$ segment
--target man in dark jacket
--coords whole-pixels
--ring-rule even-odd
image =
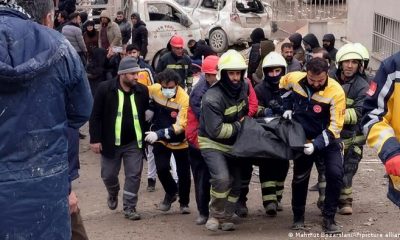
[[[330,56],[331,60],[335,63],[336,63],[336,55],[338,50],[335,47],[335,36],[332,34],[325,34],[323,37],[322,42],[323,44],[323,48],[327,50]]]
[[[136,212],[136,207],[143,163],[143,138],[147,125],[145,119],[145,112],[148,108],[149,101],[149,97],[147,89],[144,85],[137,83],[138,73],[141,70],[133,57],[127,57],[121,60],[118,71],[119,78],[101,83],[96,93],[92,115],[90,121],[90,146],[93,152],[101,155],[101,176],[108,192],[107,202],[108,206],[111,210],[115,210],[118,205],[118,193],[120,189],[118,177],[122,161],[124,162],[125,176],[125,181],[123,195],[123,213],[125,217],[131,220],[140,220],[140,215]]]
[[[77,13],[71,13],[69,17],[70,21],[62,28],[62,33],[67,39],[75,49],[80,57],[82,63],[86,66],[87,61],[86,56],[87,58],[87,50],[83,37],[82,31],[80,27],[81,19],[80,20],[80,15]]]
[[[132,29],[131,31],[131,26],[130,24],[124,16],[124,15],[123,11],[118,11],[117,14],[117,16],[114,22],[117,23],[121,31],[122,39],[122,44],[125,46],[127,44],[131,37]]]
[[[320,45],[317,38],[313,33],[310,33],[303,37],[303,43],[305,51],[305,58],[303,66],[303,69],[306,70],[306,65],[312,58],[312,53],[314,49],[319,48],[320,48]]]
[[[0,124],[0,173],[0,200],[2,207],[0,213],[0,236],[11,239],[56,239],[71,240],[70,214],[68,200],[69,191],[68,170],[68,152],[67,127],[77,129],[87,121],[91,112],[92,100],[85,71],[76,52],[61,34],[51,29],[54,21],[54,8],[53,1],[46,0],[24,1],[12,1],[0,0],[0,39],[16,39],[15,44],[10,44],[5,41],[0,41]],[[35,23],[33,19],[42,24]]]
[[[281,46],[281,53],[284,58],[285,58],[287,65],[287,72],[301,71],[302,68],[301,64],[297,59],[293,57],[294,50],[293,49],[293,45],[290,43],[283,43]]]
[[[296,32],[297,33],[294,33],[289,36],[289,41],[293,44],[294,56],[301,64],[304,64],[305,58],[305,52],[301,44],[302,42],[302,35]]]
[[[251,79],[252,79],[252,74],[255,73],[259,64],[262,59],[260,55],[261,54],[260,47],[260,42],[266,40],[264,32],[262,28],[255,28],[252,32],[250,36],[252,42],[251,49],[249,55],[249,60],[247,76]]]
[[[141,19],[139,13],[133,13],[131,14],[132,30],[132,43],[138,45],[140,48],[140,53],[144,60],[145,59],[148,51],[147,49],[148,43],[148,31],[146,27],[146,25]]]
[[[216,55],[216,54],[208,44],[203,40],[198,40],[197,42],[193,39],[192,39],[188,41],[188,47],[192,55],[191,58],[193,62],[199,65],[201,65],[203,58],[205,58],[210,55]]]

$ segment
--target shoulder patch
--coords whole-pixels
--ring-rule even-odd
[[[373,96],[375,93],[377,89],[377,83],[375,81],[371,81],[369,88],[366,94],[369,96]]]

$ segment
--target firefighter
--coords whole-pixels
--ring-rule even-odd
[[[369,61],[370,58],[369,53],[366,47],[360,43],[354,43],[354,46],[359,49],[358,50],[361,54],[363,58],[363,63],[362,68],[360,72],[361,72],[361,76],[369,82],[367,83],[370,83],[374,77],[373,75],[367,75],[367,73],[366,71],[368,67]]]
[[[383,61],[375,76],[375,80],[371,82],[367,93],[367,97],[364,102],[362,125],[364,135],[367,136],[367,144],[376,150],[380,159],[385,166],[386,171],[389,176],[388,198],[400,208],[400,145],[399,141],[400,135],[399,129],[400,121],[398,112],[400,107],[399,83],[400,59],[400,52],[397,53]]]
[[[159,73],[166,69],[171,69],[175,71],[179,74],[180,78],[179,84],[183,89],[187,88],[189,93],[190,93],[192,85],[193,79],[193,75],[191,66],[192,62],[190,58],[184,51],[184,39],[180,36],[176,35],[171,38],[169,43],[171,47],[171,51],[163,55],[160,59],[155,69],[156,73]]]
[[[263,60],[262,64],[264,75],[264,79],[262,83],[257,85],[255,88],[259,104],[259,110],[257,116],[260,117],[276,117],[282,115],[282,101],[279,89],[279,81],[282,76],[286,74],[287,66],[286,61],[283,56],[276,52],[271,52]],[[281,201],[284,187],[284,183],[289,167],[289,161],[273,160],[269,160],[260,165],[260,178],[262,193],[263,204],[267,215],[272,216],[276,216],[278,211],[282,211]]]
[[[304,147],[304,155],[294,162],[294,169],[292,185],[292,210],[294,215],[292,229],[298,230],[304,228],[304,216],[308,184],[313,163],[319,156],[323,159],[326,170],[326,196],[323,209],[323,230],[327,233],[336,233],[340,231],[334,219],[338,203],[343,176],[343,161],[342,150],[340,140],[340,132],[342,128],[344,120],[345,104],[345,95],[341,86],[333,79],[329,78],[327,74],[329,67],[327,62],[320,58],[313,58],[307,63],[307,73],[297,72],[289,73],[281,78],[280,83],[280,89],[288,91],[282,95],[284,112],[283,117],[287,119],[293,119],[300,123],[303,127],[308,140]]]
[[[200,122],[198,141],[201,153],[208,167],[211,178],[211,188],[210,192],[211,200],[209,206],[209,218],[206,223],[206,228],[211,231],[216,231],[220,228],[226,231],[234,229],[234,225],[230,220],[233,215],[240,191],[241,185],[241,179],[240,175],[241,171],[239,159],[234,159],[228,155],[240,129],[242,120],[248,113],[249,108],[248,99],[248,85],[244,80],[244,76],[247,66],[244,59],[241,54],[234,50],[229,50],[221,56],[218,62],[217,83],[210,87],[204,95],[202,99]]]

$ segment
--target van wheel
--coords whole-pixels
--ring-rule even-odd
[[[226,33],[221,29],[215,29],[210,33],[209,40],[210,45],[213,50],[214,51],[218,53],[224,52],[228,47],[228,41]]]

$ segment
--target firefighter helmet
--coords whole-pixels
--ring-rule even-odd
[[[354,43],[354,47],[356,47],[358,49],[362,56],[364,60],[365,62],[365,60],[369,60],[370,56],[369,57],[369,53],[366,47],[360,43]]]
[[[175,35],[170,39],[170,43],[172,47],[181,48],[183,48],[184,44],[184,40],[181,36],[177,35]]]
[[[282,55],[278,53],[273,51],[274,52],[270,52],[268,55],[267,54],[263,60],[262,64],[262,68],[279,67],[283,67],[284,69],[284,73],[286,73],[287,65],[286,61]]]
[[[230,49],[232,50],[229,50],[220,57],[218,63],[218,70],[216,78],[219,80],[221,79],[221,71],[224,70],[237,70],[244,71],[247,69],[247,65],[244,58],[243,57],[240,53],[235,50]]]
[[[219,57],[214,55],[210,55],[205,58],[202,64],[202,66],[201,70],[203,73],[210,74],[217,74],[217,66],[219,58]]]
[[[348,60],[360,60],[361,62],[363,61],[363,57],[359,49],[353,43],[349,43],[344,45],[338,50],[338,51],[336,55],[336,62],[339,63]]]

